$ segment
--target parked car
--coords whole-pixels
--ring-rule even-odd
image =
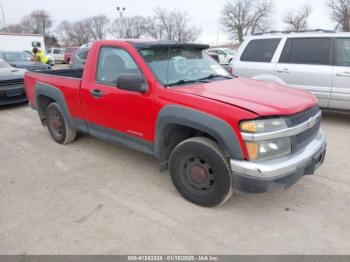
[[[219,63],[220,63],[219,56],[218,54],[210,51],[206,51],[206,53],[216,61]]]
[[[80,46],[80,49],[85,48],[90,48],[93,44],[93,42],[85,44],[84,44]]]
[[[260,193],[291,186],[304,175],[313,174],[325,159],[326,141],[320,126],[321,114],[314,95],[276,84],[230,76],[220,65],[202,51],[209,46],[169,41],[121,40],[119,41],[97,41],[91,47],[84,70],[80,69],[56,70],[39,73],[29,71],[25,76],[26,90],[31,107],[37,110],[42,123],[47,126],[53,140],[60,144],[67,144],[75,140],[77,132],[87,133],[110,142],[124,145],[154,156],[159,162],[163,170],[169,168],[172,180],[176,188],[183,197],[196,204],[204,206],[214,206],[224,203],[234,191],[256,192]]]
[[[221,65],[222,64],[226,65],[230,63],[233,59],[235,54],[235,51],[229,48],[212,48],[207,50],[212,53],[216,53],[219,57],[219,61]]]
[[[350,110],[350,33],[338,33],[318,30],[313,32],[289,33],[270,33],[246,38],[232,63],[234,73],[239,76],[253,78],[259,80],[265,80],[288,85],[295,88],[309,91],[317,97],[319,104],[322,108],[336,110]]]
[[[85,65],[85,64],[88,54],[90,47],[84,47],[86,48],[81,48],[76,51],[71,57],[71,59],[69,63],[69,68],[74,69],[83,69]]]
[[[65,49],[64,56],[64,63],[69,64],[69,63],[71,59],[71,57],[74,53],[76,51],[80,48],[78,47],[69,47]]]
[[[0,105],[13,104],[15,103],[26,102],[27,98],[25,94],[23,78],[24,78],[24,74],[26,70],[22,69],[16,69],[6,62],[0,58]]]
[[[3,60],[7,62],[14,67],[26,69],[31,71],[44,70],[50,69],[50,65],[43,64],[39,62],[33,62],[32,60],[32,56],[26,52],[24,51],[15,52],[15,51],[10,52],[6,52],[2,51],[1,53],[0,51],[0,58]]]
[[[53,57],[55,62],[58,63],[56,62],[63,63],[64,61],[64,57],[65,49],[63,48],[51,48],[46,52]]]

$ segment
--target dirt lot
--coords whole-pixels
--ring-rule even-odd
[[[87,136],[81,136],[73,145],[61,146],[52,141],[46,129],[40,125],[36,113],[25,105],[0,108],[0,254],[133,254],[168,253],[195,254],[199,253],[222,254],[350,254],[350,148],[350,116],[326,113],[322,124],[329,142],[327,160],[314,176],[305,177],[289,190],[260,195],[239,195],[233,198],[223,207],[208,209],[195,206],[185,201],[175,190],[167,173],[159,173],[156,161],[146,155],[102,142]]]

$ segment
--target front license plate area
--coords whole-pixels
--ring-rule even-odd
[[[19,96],[22,94],[21,90],[9,90],[6,92],[6,96],[8,97],[12,97]]]

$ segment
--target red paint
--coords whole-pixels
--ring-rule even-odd
[[[119,131],[154,143],[155,138],[155,131],[158,113],[166,105],[180,105],[209,114],[225,121],[231,126],[233,131],[239,139],[244,156],[248,155],[239,130],[239,121],[267,116],[277,116],[294,114],[316,105],[316,99],[311,95],[305,92],[296,90],[276,84],[240,78],[231,80],[215,81],[208,84],[200,84],[190,85],[168,89],[160,85],[144,60],[132,45],[124,41],[97,41],[92,47],[89,53],[82,80],[28,72],[25,77],[26,90],[30,104],[35,106],[35,83],[40,82],[49,84],[61,90],[66,100],[71,116],[75,118],[83,119],[92,123]],[[145,94],[135,93],[122,90],[112,86],[102,85],[95,81],[97,62],[101,45],[124,48],[134,59],[143,73],[149,85],[149,92]],[[97,99],[91,96],[90,92],[95,89],[100,89],[105,95],[101,98]]]

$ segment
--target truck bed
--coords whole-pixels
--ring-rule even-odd
[[[36,72],[26,72],[25,77],[25,88],[26,92],[30,105],[34,108],[36,108],[36,89],[38,85],[42,86],[46,86],[53,87],[60,92],[63,96],[72,117],[81,119],[83,118],[80,106],[80,88],[82,80],[83,70],[81,69],[65,69],[63,70],[48,70]]]

